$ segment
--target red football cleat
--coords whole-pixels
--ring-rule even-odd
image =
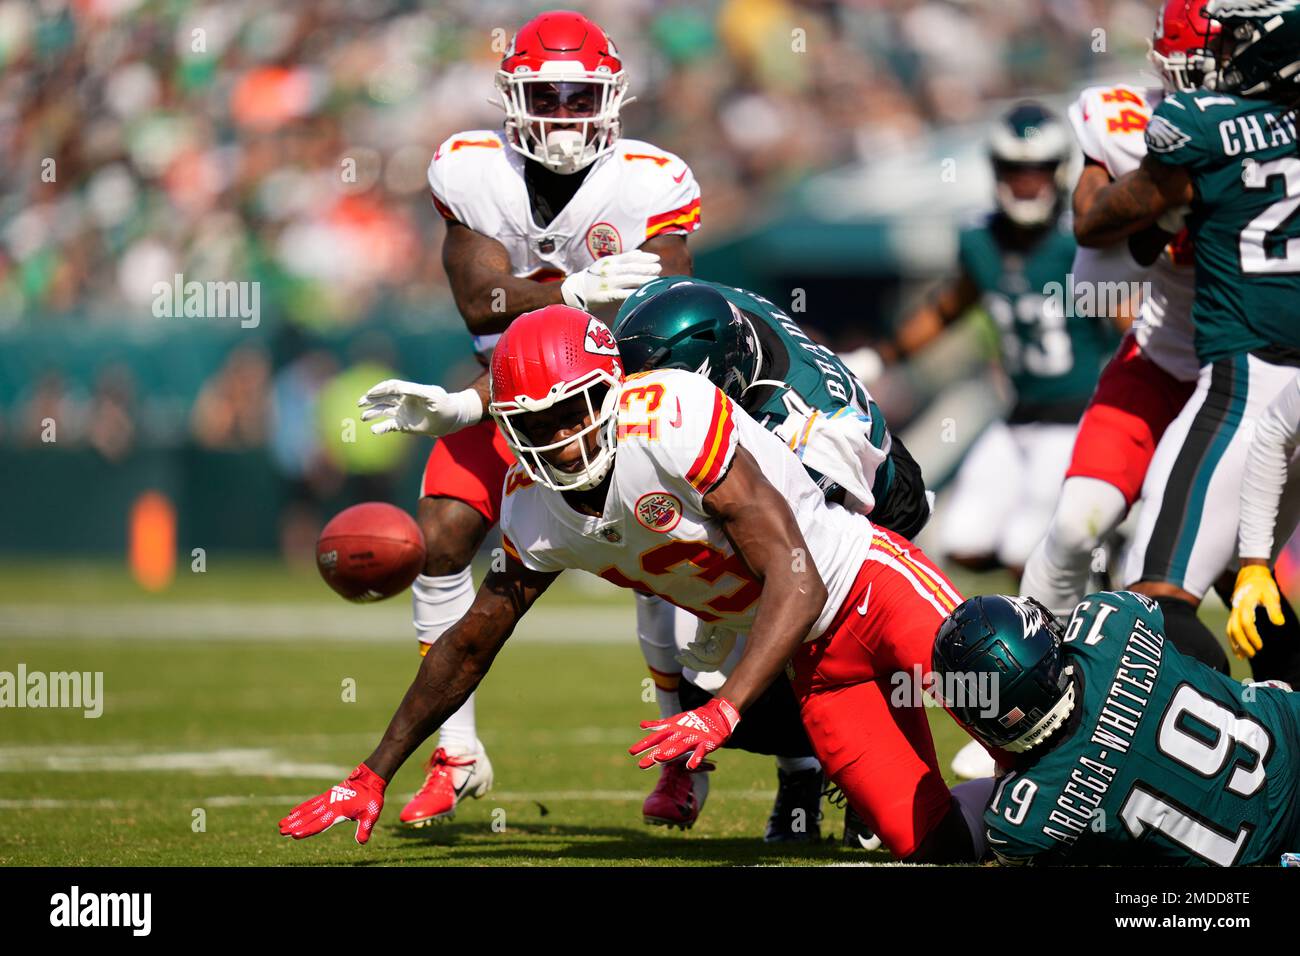
[[[660,777],[654,789],[643,803],[643,816],[647,824],[689,829],[699,817],[706,799],[709,785],[707,771],[688,772],[685,768],[685,760],[660,764]]]
[[[453,818],[457,804],[466,797],[480,798],[491,788],[493,781],[492,767],[484,751],[461,755],[450,755],[440,746],[434,752],[427,765],[425,782],[403,809],[398,817],[402,823],[418,828],[439,821],[448,821]]]

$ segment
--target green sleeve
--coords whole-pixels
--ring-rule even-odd
[[[1145,140],[1148,156],[1164,164],[1195,169],[1205,166],[1213,155],[1200,120],[1201,111],[1193,97],[1187,94],[1176,93],[1167,97],[1159,104],[1148,123],[1145,133]]]

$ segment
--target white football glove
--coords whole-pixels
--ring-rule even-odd
[[[685,667],[697,671],[718,671],[733,650],[737,640],[737,633],[714,624],[701,621],[697,626],[696,636],[675,659]]]
[[[393,431],[421,433],[435,437],[445,436],[481,421],[484,410],[480,395],[473,388],[451,393],[436,385],[426,385],[398,380],[386,380],[374,386],[358,400],[358,406],[366,408],[360,418],[364,422],[382,419],[371,425],[371,431],[377,435]]]
[[[564,302],[569,306],[587,311],[594,307],[624,300],[640,287],[658,276],[662,270],[658,255],[637,249],[624,253],[599,258],[584,270],[568,276],[561,284],[561,292]]]

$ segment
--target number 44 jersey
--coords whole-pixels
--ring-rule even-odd
[[[1276,688],[1241,684],[1179,653],[1163,636],[1163,615],[1154,602],[1128,591],[1093,594],[1077,606],[1068,626],[1064,651],[1076,684],[1077,704],[1067,723],[1038,758],[1001,778],[985,815],[989,845],[1002,862],[1216,865],[1277,864],[1281,852],[1300,849],[1300,695]]]

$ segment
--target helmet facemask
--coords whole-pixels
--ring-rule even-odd
[[[1028,228],[1043,226],[1051,220],[1060,207],[1062,192],[1058,172],[1063,164],[1014,163],[995,159],[996,200],[999,208],[1008,219],[1017,225]],[[1048,173],[1043,187],[1036,195],[1029,197],[1018,196],[1014,188],[1006,177],[1015,175],[1020,168],[1039,168]]]
[[[1024,228],[1042,228],[1055,218],[1069,189],[1070,161],[1073,154],[1073,140],[1064,124],[1051,113],[1034,103],[1022,103],[1000,119],[993,127],[989,142],[989,153],[994,169],[996,184],[995,197],[999,208],[1009,221]],[[1009,179],[1030,170],[1044,172],[1044,184],[1031,196],[1019,195]]]
[[[1148,59],[1160,76],[1164,90],[1168,92],[1182,91],[1190,93],[1202,89],[1210,76],[1214,75],[1216,64],[1214,55],[1207,49],[1200,49],[1188,51],[1175,51],[1168,54],[1160,54],[1152,44],[1148,51]]]
[[[519,396],[512,400],[493,401],[488,407],[512,452],[529,477],[540,484],[555,491],[583,491],[597,486],[607,477],[613,465],[616,446],[617,411],[621,388],[620,380],[603,369],[597,369],[573,382],[555,384],[546,396],[537,400]],[[526,422],[522,417],[548,410],[578,396],[584,398],[586,425],[559,440],[536,445],[526,433]],[[577,442],[581,465],[571,471],[553,465],[546,456]],[[595,450],[588,449],[588,437],[595,435]]]
[[[621,133],[619,113],[626,91],[626,76],[603,65],[591,71],[584,70],[579,62],[549,61],[537,73],[525,66],[519,66],[513,74],[498,70],[497,83],[501,105],[506,114],[505,128],[508,142],[516,151],[559,174],[567,175],[577,172],[612,150]]]

